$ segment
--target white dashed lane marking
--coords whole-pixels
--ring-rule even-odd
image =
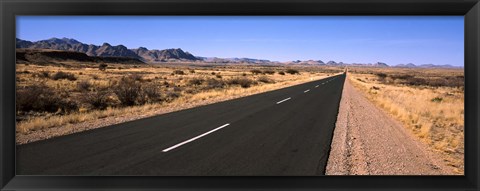
[[[283,102],[287,101],[291,99],[291,97],[287,98],[283,100],[277,102],[276,104],[279,104]]]
[[[183,145],[193,141],[207,135],[223,128],[231,124],[228,123],[226,124],[214,129],[200,135],[185,141],[175,145],[166,149],[162,150],[162,152],[167,152]]]

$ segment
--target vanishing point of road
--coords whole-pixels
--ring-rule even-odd
[[[147,175],[170,176],[298,176],[324,175],[345,78],[345,73],[327,78],[260,94],[142,119],[97,129],[17,146],[17,174],[22,175]]]

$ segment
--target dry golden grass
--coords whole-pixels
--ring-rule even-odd
[[[399,69],[354,69],[354,73],[349,73],[349,79],[356,88],[361,90],[366,96],[378,106],[386,111],[400,121],[418,137],[432,148],[440,152],[448,165],[455,167],[456,171],[460,174],[464,172],[464,94],[463,87],[438,87],[405,85],[401,83],[392,82],[381,78],[375,73],[380,71],[388,75],[411,74],[411,70]],[[416,71],[414,75],[418,78],[429,78],[441,76],[463,75],[463,70],[443,70],[437,69],[432,71],[425,71],[424,73]]]
[[[17,136],[26,135],[39,130],[43,131],[52,128],[65,127],[74,124],[90,122],[109,117],[131,117],[135,120],[139,116],[145,117],[227,100],[278,89],[326,77],[334,74],[330,71],[326,73],[322,72],[326,68],[299,68],[300,75],[279,75],[278,71],[284,71],[288,68],[280,67],[225,66],[209,67],[179,65],[177,66],[153,66],[149,65],[145,66],[112,65],[105,71],[101,71],[93,64],[80,67],[67,67],[17,64],[17,87],[20,89],[42,81],[56,93],[64,95],[68,99],[78,102],[78,110],[68,112],[34,112],[18,111],[17,116],[20,120],[17,124]],[[163,94],[175,92],[179,97],[156,102],[129,106],[114,105],[103,109],[93,108],[87,104],[79,102],[84,94],[76,85],[81,82],[89,82],[92,87],[90,91],[103,88],[112,89],[121,78],[134,74],[141,75],[143,84],[153,84],[158,85],[158,90]],[[245,88],[238,85],[227,84],[221,88],[207,88],[203,85],[192,85],[190,80],[195,78],[208,79],[217,79],[225,82],[237,78],[247,78],[255,82],[251,87]],[[73,81],[64,79],[60,80],[54,80],[49,77],[42,77],[41,72],[48,72],[50,76],[59,71],[75,74],[77,80]],[[270,70],[276,71],[271,75],[259,74],[255,75],[251,73],[252,67],[263,71]],[[266,77],[274,83],[263,83],[260,79]],[[182,70],[185,75],[172,74],[176,70]],[[78,66],[73,62],[71,66]]]

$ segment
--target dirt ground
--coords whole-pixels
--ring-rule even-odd
[[[404,128],[401,123],[393,119],[383,111],[371,103],[346,80],[345,83],[336,126],[331,146],[331,150],[327,165],[326,172],[327,175],[450,175],[455,174],[452,168],[442,163],[442,156],[430,149]]]

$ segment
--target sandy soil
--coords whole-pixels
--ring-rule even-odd
[[[326,169],[326,175],[449,175],[454,174],[453,169],[443,163],[440,156],[414,137],[411,133],[406,130],[400,122],[396,121],[384,112],[371,103],[346,80],[345,81],[336,127],[331,146],[331,150]]]

